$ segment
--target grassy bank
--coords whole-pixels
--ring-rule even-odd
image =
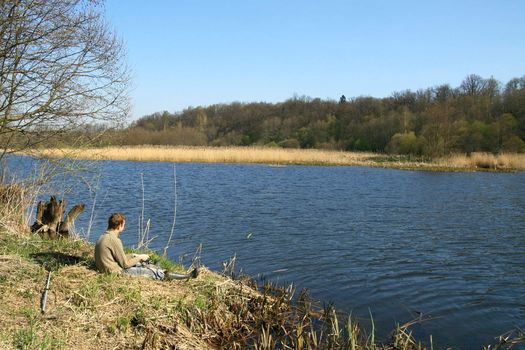
[[[432,161],[420,159],[416,157],[359,152],[348,152],[308,149],[259,148],[255,147],[185,147],[151,146],[121,147],[114,147],[79,149],[47,149],[39,151],[40,154],[51,157],[73,157],[81,159],[178,162],[229,163],[257,163],[283,165],[296,164],[330,165],[366,166],[411,169],[432,170],[467,171],[480,170],[525,171],[525,154],[505,154],[495,155],[484,153],[475,153],[469,156],[465,155],[455,155],[437,159]]]
[[[382,343],[371,333],[367,334],[355,321],[345,319],[339,322],[337,313],[331,308],[318,308],[305,294],[300,296],[298,302],[291,302],[292,289],[257,285],[248,279],[235,280],[204,268],[197,279],[185,281],[155,281],[143,278],[101,274],[94,270],[93,246],[81,240],[44,241],[37,236],[14,234],[1,229],[0,234],[0,301],[3,305],[0,311],[3,326],[0,330],[0,348],[5,349],[241,349],[249,348],[260,349],[288,348],[297,349],[379,349],[408,349],[423,348],[414,341],[406,327],[398,327],[391,338]],[[49,271],[52,271],[49,293],[44,314],[41,310],[41,299]]]
[[[4,325],[0,331],[0,348],[5,349],[157,349],[161,348],[198,349],[213,348],[213,340],[206,342],[198,332],[192,332],[192,319],[214,302],[211,296],[228,295],[237,285],[205,269],[197,281],[177,282],[159,282],[133,277],[99,274],[93,269],[93,247],[82,241],[43,241],[36,237],[24,237],[2,232],[0,243],[0,291],[3,307],[0,312]],[[48,272],[46,268],[53,270],[45,314],[41,312],[41,295],[44,288]]]

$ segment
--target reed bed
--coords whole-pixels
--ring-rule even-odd
[[[144,161],[215,163],[251,163],[277,165],[301,164],[316,165],[363,166],[423,170],[432,170],[473,171],[477,170],[490,171],[525,171],[525,154],[505,153],[495,155],[488,153],[473,153],[469,155],[455,154],[433,160],[425,158],[406,155],[389,155],[367,152],[350,152],[312,149],[291,149],[260,147],[201,147],[179,146],[129,146],[123,147],[117,146],[81,149],[48,149],[38,150],[37,154],[41,156],[62,158],[66,157],[78,159]]]
[[[374,157],[374,153],[346,152],[310,149],[306,150],[302,149],[267,148],[261,147],[185,147],[153,146],[115,147],[80,149],[46,149],[42,151],[42,155],[53,157],[73,156],[82,159],[101,159],[141,161],[182,162],[227,163],[246,163],[285,164],[354,165],[370,165],[374,163],[369,159]]]
[[[525,154],[521,153],[503,153],[495,155],[491,153],[476,152],[470,155],[460,154],[456,154],[446,157],[444,157],[436,161],[437,164],[443,166],[452,168],[471,169],[502,170],[514,170],[525,171]]]

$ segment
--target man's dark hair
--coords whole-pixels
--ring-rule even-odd
[[[125,217],[124,214],[120,213],[112,213],[108,220],[108,230],[116,229],[125,221]]]

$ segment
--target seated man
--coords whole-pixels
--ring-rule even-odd
[[[111,273],[127,273],[131,275],[142,276],[160,280],[167,279],[185,279],[197,277],[198,273],[197,268],[188,274],[179,274],[165,271],[153,265],[144,263],[149,259],[149,254],[125,254],[122,242],[119,237],[125,227],[125,218],[123,214],[119,213],[113,213],[108,220],[108,228],[106,232],[100,236],[95,245],[95,263],[98,270],[102,272]]]

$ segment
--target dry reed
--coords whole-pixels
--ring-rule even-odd
[[[0,227],[15,232],[26,232],[27,230],[25,218],[25,210],[29,203],[29,196],[26,188],[14,182],[10,183],[2,183],[0,180]]]
[[[495,170],[514,170],[525,171],[525,154],[509,153],[503,153],[495,155],[490,153],[475,152],[470,155],[456,154],[439,159],[436,163],[439,165],[454,168],[480,169]]]
[[[310,149],[306,150],[302,149],[265,148],[255,147],[180,147],[158,146],[137,146],[135,147],[111,147],[70,150],[56,149],[46,149],[41,152],[45,156],[55,157],[74,156],[81,159],[145,161],[178,162],[227,163],[255,163],[278,164],[319,164],[342,165],[372,165],[370,158],[374,157],[374,153],[345,152]]]
[[[499,170],[508,171],[512,170],[525,171],[525,154],[504,153],[496,155],[488,153],[473,153],[469,156],[465,155],[455,154],[437,159],[433,161],[416,157],[397,155],[389,155],[367,152],[351,152],[311,149],[291,149],[260,147],[202,147],[180,146],[146,146],[130,146],[122,147],[116,146],[99,148],[77,149],[45,149],[38,151],[39,155],[49,157],[100,160],[154,161],[167,162],[227,163],[251,163],[280,165],[299,164],[325,165],[364,166],[426,170]]]

